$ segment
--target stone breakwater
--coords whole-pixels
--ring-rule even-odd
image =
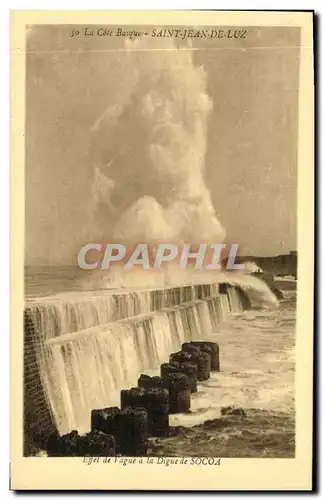
[[[241,288],[224,284],[208,284],[139,291],[75,294],[66,294],[29,301],[26,305],[24,315],[24,377],[24,414],[25,454],[31,454],[39,448],[43,448],[49,434],[56,430],[62,436],[74,429],[83,434],[89,432],[91,427],[90,417],[92,408],[104,408],[119,403],[119,391],[135,385],[141,373],[154,375],[161,365],[167,361],[170,353],[176,353],[185,342],[206,340],[216,330],[223,318],[231,312],[238,312],[249,307],[249,298]]]
[[[190,365],[190,374],[195,380],[195,385],[200,380],[198,393],[204,394],[204,387],[200,381],[217,380],[220,368],[219,347],[217,343],[208,341],[185,342],[179,352],[170,354],[169,361],[161,366],[161,376],[150,376],[143,374],[138,378],[138,386],[120,392],[120,407],[110,407],[91,410],[91,431],[82,436],[75,430],[60,437],[57,433],[50,435],[47,444],[47,456],[81,456],[90,461],[99,459],[93,457],[109,457],[114,456],[116,460],[130,460],[122,457],[141,457],[150,456],[160,457],[158,463],[168,466],[178,462],[164,457],[187,457],[187,463],[213,465],[201,457],[294,457],[295,432],[293,415],[288,415],[281,412],[233,406],[222,406],[218,417],[190,427],[180,425],[172,426],[175,422],[172,417],[180,419],[189,418],[195,413],[194,404],[191,413],[191,395],[194,391],[189,382],[189,376],[182,371],[182,365]],[[166,365],[174,367],[172,371],[164,374]],[[182,362],[172,361],[180,357]],[[189,457],[200,457],[195,459]]]
[[[212,364],[219,370],[219,348],[216,343],[208,342],[187,342],[182,345],[182,350],[176,353],[170,353],[169,362],[177,371],[163,375],[161,366],[161,376],[152,377],[142,374],[138,380],[138,387],[120,391],[120,408],[112,407],[91,410],[91,432],[81,437],[76,430],[60,437],[57,433],[50,436],[47,443],[47,452],[49,456],[104,456],[105,452],[108,457],[115,454],[119,456],[147,456],[150,437],[169,437],[170,433],[169,418],[170,414],[189,412],[191,401],[191,390],[188,376],[181,371],[181,364],[187,363],[195,368],[194,373],[195,380],[209,380]],[[181,359],[181,363],[173,360]]]

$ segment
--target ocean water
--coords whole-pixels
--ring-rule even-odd
[[[40,297],[67,292],[84,290],[86,281],[85,279],[87,270],[85,271],[75,266],[47,266],[25,266],[25,294],[26,298],[31,297]]]
[[[251,310],[238,314],[234,314],[222,323],[211,339],[219,343],[220,349],[221,372],[212,374],[210,380],[198,384],[198,392],[192,395],[191,413],[187,414],[170,416],[170,424],[174,427],[172,435],[168,438],[152,440],[150,452],[151,456],[226,457],[255,457],[282,458],[295,457],[295,329],[296,291],[285,291],[278,308],[273,310]],[[224,408],[240,408],[244,413],[243,417],[234,415],[224,416]]]
[[[233,314],[220,324],[219,330],[209,339],[219,343],[220,351],[221,369],[220,373],[213,373],[208,381],[201,383],[198,393],[193,395],[191,409],[193,413],[187,416],[173,417],[173,425],[181,424],[196,425],[207,419],[220,417],[222,407],[233,406],[247,409],[252,408],[294,415],[295,333],[296,294],[292,291],[286,291],[284,299],[280,301],[279,308],[271,310],[248,310],[238,314]]]

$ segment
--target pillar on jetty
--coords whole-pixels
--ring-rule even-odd
[[[47,447],[47,454],[51,457],[69,457],[73,456],[77,457],[88,456],[103,457],[116,455],[115,439],[114,436],[98,431],[92,431],[86,435],[80,436],[76,430],[60,437],[58,434],[53,434],[48,438]]]
[[[196,345],[192,342],[187,342],[183,344],[182,345],[181,350],[190,354],[197,355],[199,355],[201,351],[200,346]]]
[[[148,428],[147,411],[143,408],[127,408],[121,411],[116,407],[111,407],[92,411],[91,416],[91,427],[92,431],[100,431],[114,436],[116,444],[116,453],[120,455],[129,456],[147,456],[148,440],[147,442]]]
[[[202,381],[210,379],[211,363],[211,359],[210,355],[205,352],[200,352],[200,350],[195,352],[191,351],[190,353],[184,351],[180,351],[176,353],[172,353],[170,356],[170,361],[171,363],[175,361],[180,363],[185,362],[191,362],[197,364],[197,377],[198,381]]]
[[[189,411],[191,402],[190,393],[191,393],[189,380],[187,374],[177,372],[166,374],[160,377],[152,377],[142,374],[138,380],[138,386],[149,389],[150,388],[163,388],[168,390],[169,394],[169,414],[184,413]]]
[[[141,388],[132,388],[128,390],[121,390],[121,408],[122,410],[128,407],[135,408],[144,408],[147,412],[147,420],[148,436],[169,436],[169,421],[168,417],[169,413],[169,394],[167,390],[163,388],[153,388],[147,389],[139,387]]]
[[[116,416],[120,413],[120,409],[117,407],[110,407],[108,408],[100,409],[96,409],[92,410],[91,415],[91,431],[99,431],[103,432],[107,434],[111,434],[117,437],[117,429],[118,425]]]
[[[198,370],[197,368],[197,364],[191,362],[185,361],[187,362],[179,362],[165,363],[161,365],[161,376],[168,375],[166,374],[182,373],[186,375],[187,377],[191,393],[197,392],[197,374]]]
[[[194,347],[199,347],[200,351],[205,352],[210,355],[211,359],[211,371],[215,371],[219,372],[220,370],[219,350],[219,346],[217,343],[208,341],[191,341],[193,342],[184,343],[182,346],[182,350],[190,353]]]
[[[148,434],[148,414],[145,408],[132,408],[128,407],[121,411],[117,418],[118,418],[118,448],[121,454],[127,456],[147,456],[148,442],[147,438]]]
[[[163,380],[165,384],[169,391],[170,414],[181,413],[185,413],[189,411],[191,403],[191,393],[190,384],[187,376],[183,373],[168,373],[163,376]]]

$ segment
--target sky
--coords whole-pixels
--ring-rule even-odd
[[[228,241],[238,243],[242,255],[274,255],[296,250],[297,145],[298,109],[299,31],[295,28],[251,28],[245,40],[194,42],[193,64],[205,67],[207,92],[213,103],[213,108],[208,117],[204,178],[218,219],[226,231]],[[94,151],[91,129],[107,107],[116,106],[131,91],[136,69],[122,49],[125,40],[109,37],[82,37],[72,40],[71,32],[74,26],[31,27],[28,32],[26,87],[26,264],[72,264],[81,245],[97,237],[93,223],[94,204],[92,191]],[[127,135],[140,135],[135,119],[127,130]],[[108,234],[113,220],[106,220]],[[144,52],[136,57],[148,57]],[[121,135],[117,127],[114,133]]]

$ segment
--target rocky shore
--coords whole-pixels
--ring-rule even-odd
[[[283,413],[256,409],[244,410],[240,408],[222,408],[222,417],[210,420],[193,427],[171,427],[169,438],[151,438],[148,452],[148,456],[179,457],[183,456],[192,457],[256,458],[260,457],[271,458],[294,458],[295,450],[295,427],[294,416]]]

